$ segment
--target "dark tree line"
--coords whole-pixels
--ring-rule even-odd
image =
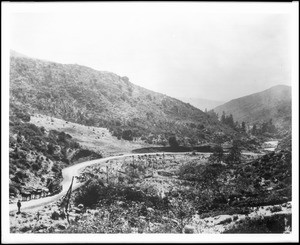
[[[243,121],[240,125],[240,123],[236,121],[235,123],[234,120],[234,119],[232,114],[228,115],[227,116],[223,110],[223,113],[220,120],[221,120],[221,122],[236,130],[237,131],[242,132],[246,132],[246,123]]]
[[[223,161],[227,164],[237,164],[241,163],[241,141],[237,139],[236,139],[232,141],[232,146],[227,155],[224,154],[224,151],[221,145],[222,144],[219,144],[214,148],[213,153],[210,157],[210,162],[215,163],[221,163],[221,161]]]
[[[251,134],[256,135],[267,133],[276,133],[277,131],[277,130],[274,124],[273,123],[272,119],[271,118],[268,122],[264,122],[260,125],[258,124],[254,124],[251,130]]]

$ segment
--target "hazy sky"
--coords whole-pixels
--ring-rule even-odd
[[[128,76],[131,82],[149,89],[175,97],[195,97],[221,101],[225,101],[263,90],[278,84],[291,84],[290,77],[291,68],[290,55],[290,20],[288,15],[264,13],[248,13],[204,12],[201,4],[191,3],[183,4],[132,4],[126,3],[98,4],[90,9],[72,11],[72,7],[62,10],[57,3],[56,11],[49,12],[45,10],[12,14],[10,21],[10,48],[16,51],[32,57],[63,63],[75,63],[91,67],[98,70],[110,71],[122,76]]]

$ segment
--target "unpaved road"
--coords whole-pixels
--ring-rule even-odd
[[[170,155],[168,154],[178,155],[191,154],[191,152],[160,152],[156,153],[151,153],[131,154],[127,154],[118,156],[114,156],[93,160],[80,163],[68,167],[63,169],[62,172],[63,180],[61,184],[62,186],[62,191],[58,194],[38,199],[22,202],[21,210],[35,209],[55,201],[65,195],[67,191],[70,186],[71,182],[73,176],[79,176],[81,169],[94,164],[103,164],[110,160],[113,160],[125,157],[135,156],[154,155],[163,155],[161,154]],[[74,190],[81,186],[84,183],[77,182],[76,177],[74,180],[72,190]],[[14,203],[9,205],[9,211],[17,211],[17,207],[16,203]],[[206,154],[210,155],[211,153],[200,152],[196,154]],[[245,155],[253,155],[254,153],[242,153]],[[258,154],[255,153],[255,155],[260,155]]]
[[[159,153],[135,154],[127,154],[118,156],[114,156],[93,160],[84,162],[64,168],[62,171],[63,180],[61,184],[62,186],[62,191],[58,194],[55,195],[23,202],[22,203],[21,211],[22,210],[34,209],[39,207],[50,203],[60,198],[65,195],[67,191],[70,186],[71,182],[73,176],[79,176],[80,172],[81,169],[94,164],[103,164],[110,160],[113,160],[125,157],[144,155],[155,155],[160,154],[158,155],[167,154],[187,154],[185,153],[176,153],[172,152],[172,153],[161,152]],[[76,178],[74,178],[74,180],[72,190],[74,190],[81,186],[84,183],[77,182]],[[17,211],[17,207],[16,203],[14,203],[9,205],[9,211]],[[202,153],[205,154],[211,154],[209,153]]]

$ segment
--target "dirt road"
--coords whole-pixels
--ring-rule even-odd
[[[62,186],[62,191],[58,194],[50,196],[43,198],[22,202],[21,210],[35,209],[42,206],[46,205],[57,200],[67,193],[67,191],[70,186],[71,182],[73,176],[79,176],[81,169],[94,164],[99,164],[104,163],[110,160],[120,159],[120,158],[133,156],[152,155],[160,155],[164,154],[167,155],[171,154],[176,155],[191,154],[191,152],[180,152],[176,153],[172,152],[157,152],[159,153],[135,154],[128,154],[117,156],[113,156],[100,159],[93,160],[84,162],[64,168],[62,171],[63,180],[61,184]],[[72,190],[74,190],[81,186],[84,183],[77,182],[75,177]],[[17,207],[16,203],[14,203],[9,205],[9,211],[17,211]],[[246,155],[253,155],[253,153],[243,153]],[[199,153],[202,154],[212,154],[210,153]]]
[[[71,182],[73,176],[79,176],[80,172],[81,169],[94,164],[99,164],[104,163],[109,160],[119,159],[120,158],[133,156],[146,155],[155,155],[159,154],[160,155],[164,153],[159,153],[137,154],[128,154],[117,156],[113,156],[100,159],[93,160],[84,162],[64,168],[62,171],[63,180],[61,184],[62,186],[62,191],[58,194],[55,195],[33,200],[22,202],[22,205],[21,210],[25,210],[38,208],[38,207],[46,205],[57,200],[67,193],[67,191],[70,186]],[[84,183],[77,182],[76,177],[73,182],[73,186],[72,190],[74,190],[81,186]],[[17,211],[17,205],[18,204],[14,203],[9,205],[9,211]],[[166,151],[164,154],[186,154],[184,153],[166,153]]]

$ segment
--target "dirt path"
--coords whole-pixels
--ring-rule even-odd
[[[126,154],[118,156],[113,156],[80,163],[63,169],[62,172],[63,180],[61,184],[62,186],[62,191],[58,194],[50,196],[43,198],[22,202],[21,210],[35,209],[55,201],[65,195],[67,191],[70,186],[71,182],[73,176],[79,176],[81,169],[94,164],[103,164],[110,160],[120,159],[121,158],[126,157],[146,155],[160,155],[164,154],[168,155],[171,154],[175,155],[184,154],[189,154],[191,153],[178,152],[180,153],[168,152],[161,152],[157,153],[137,154]],[[72,190],[75,190],[83,184],[74,179],[73,186]],[[9,211],[17,211],[17,207],[16,203],[14,203],[9,205]],[[211,154],[209,153],[200,153],[203,154]]]
[[[73,176],[80,176],[80,170],[88,166],[95,164],[103,164],[110,160],[120,159],[121,158],[134,156],[151,155],[163,155],[161,154],[170,155],[180,155],[191,154],[191,152],[159,152],[157,153],[150,153],[144,154],[146,153],[138,154],[126,154],[118,156],[113,156],[95,160],[83,162],[63,169],[62,172],[63,180],[61,184],[62,186],[62,191],[58,194],[50,196],[44,198],[36,199],[24,202],[22,204],[21,210],[35,209],[55,201],[65,195],[67,191],[70,186],[71,182]],[[83,184],[74,179],[73,186],[72,190],[75,190]],[[9,205],[9,211],[17,211],[17,207],[16,203],[14,203]],[[245,155],[252,155],[255,153],[242,153]],[[207,152],[208,153],[201,152],[200,154],[212,154]]]

